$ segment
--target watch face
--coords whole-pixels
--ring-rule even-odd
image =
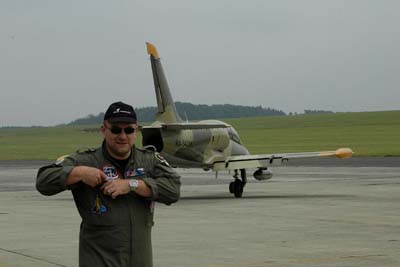
[[[131,179],[129,182],[129,184],[132,190],[133,190],[137,189],[138,185],[138,181],[135,179]]]

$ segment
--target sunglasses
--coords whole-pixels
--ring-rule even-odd
[[[112,132],[110,133],[117,134],[115,135],[121,134],[121,133],[123,130],[126,135],[133,134],[135,132],[135,128],[130,126],[123,128],[113,125],[112,124],[111,128],[110,128],[106,126],[104,126]]]

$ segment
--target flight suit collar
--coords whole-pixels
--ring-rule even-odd
[[[108,151],[106,147],[106,143],[104,139],[103,141],[102,146],[102,151],[104,158],[108,160],[111,164],[115,166],[116,166],[123,174],[125,170],[121,170],[121,167],[116,159],[111,156]],[[135,153],[136,151],[135,146],[134,144],[131,148],[131,153],[129,157],[129,159],[126,165],[127,166],[129,166],[133,164],[135,157]]]

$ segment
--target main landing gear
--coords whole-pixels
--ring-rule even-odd
[[[240,169],[240,179],[239,176],[238,170],[235,170],[235,174],[232,176],[236,179],[234,181],[230,183],[229,188],[230,193],[234,194],[235,197],[238,198],[242,197],[244,186],[245,186],[247,182],[246,171],[245,169]]]

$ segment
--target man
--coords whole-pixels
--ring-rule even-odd
[[[58,160],[53,164],[39,168],[36,185],[38,191],[45,195],[53,195],[67,189],[71,190],[78,210],[82,219],[80,230],[79,261],[79,266],[83,267],[90,266],[134,266],[143,267],[152,266],[151,228],[153,224],[153,218],[154,200],[168,205],[178,200],[180,191],[180,177],[159,154],[152,149],[138,149],[134,145],[137,128],[136,114],[133,107],[122,102],[116,102],[111,104],[105,114],[101,132],[105,139],[101,147],[78,152]]]

